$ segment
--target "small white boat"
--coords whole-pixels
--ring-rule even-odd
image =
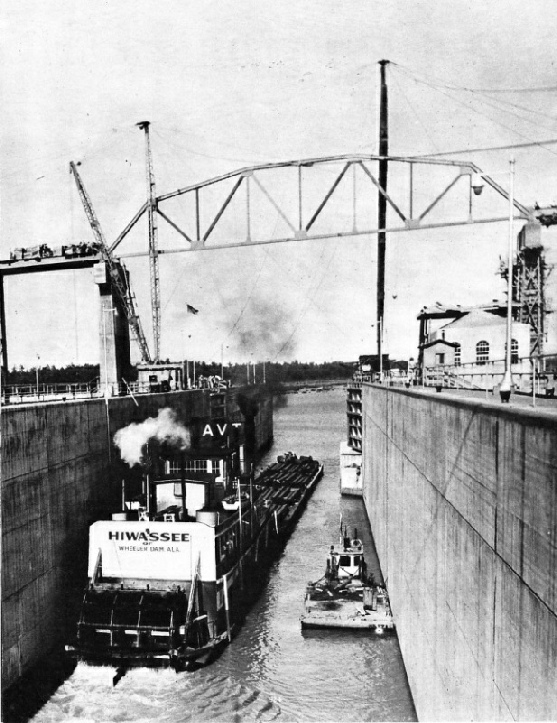
[[[222,506],[224,510],[229,511],[235,511],[239,510],[240,504],[240,500],[237,493],[236,493],[227,497],[222,500]],[[241,501],[243,505],[249,504],[249,495],[243,491],[241,494]]]
[[[346,532],[341,538],[341,548],[337,551],[332,545],[327,558],[326,571],[324,576],[316,582],[309,583],[306,589],[305,611],[301,618],[301,628],[338,628],[368,630],[373,630],[378,634],[382,634],[395,628],[387,591],[384,586],[376,584],[372,577],[368,574],[363,552],[363,545],[356,532],[353,539],[346,536]]]

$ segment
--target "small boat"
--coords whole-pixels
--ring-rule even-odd
[[[222,506],[224,510],[229,511],[238,511],[241,504],[248,504],[250,501],[249,495],[243,491],[240,495],[234,493],[230,495],[222,500]]]
[[[315,582],[308,583],[306,590],[305,611],[301,618],[302,629],[313,628],[340,628],[356,630],[373,630],[378,634],[382,634],[395,628],[386,587],[375,582],[372,575],[368,574],[363,549],[363,544],[355,530],[353,538],[346,536],[346,527],[341,537],[340,550],[331,545],[327,558],[325,575]]]

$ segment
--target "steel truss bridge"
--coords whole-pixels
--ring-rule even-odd
[[[509,192],[469,161],[422,157],[349,154],[262,164],[242,168],[168,193],[156,194],[149,135],[149,123],[140,124],[146,133],[148,199],[111,244],[103,236],[91,202],[73,163],[72,168],[94,237],[101,250],[97,255],[71,259],[53,258],[26,260],[11,259],[0,260],[0,313],[3,360],[7,364],[2,280],[4,276],[55,269],[86,267],[100,261],[119,264],[121,259],[148,256],[151,274],[151,299],[155,361],[159,357],[160,315],[158,259],[167,254],[310,240],[336,239],[507,221],[510,215],[519,220],[548,226],[557,223],[557,208],[531,208],[510,197]],[[151,360],[146,342],[132,325],[139,323],[131,296],[126,302],[124,289],[122,300],[133,336],[140,343],[142,360]],[[160,218],[175,234],[181,245],[160,248],[158,242],[158,222]],[[138,250],[136,241],[127,240],[145,215],[148,220],[148,248]],[[379,228],[377,221],[377,206],[386,205],[385,228]],[[379,183],[381,163],[389,169],[389,186]],[[529,309],[528,318],[534,318],[538,310]],[[543,285],[543,278],[537,277],[535,285]],[[538,327],[538,354],[541,347]]]
[[[490,223],[508,220],[509,214],[493,216],[475,214],[475,203],[479,197],[474,191],[474,184],[486,185],[504,199],[509,200],[509,193],[472,162],[423,158],[370,155],[339,155],[264,164],[244,168],[155,197],[152,202],[157,215],[174,230],[183,242],[181,246],[170,249],[157,249],[159,255],[187,251],[206,250],[314,239],[340,238],[374,234],[384,231],[388,233],[481,223]],[[391,173],[395,167],[406,171],[406,179],[397,179],[397,190],[388,193],[380,186],[374,166],[387,160]],[[381,194],[386,201],[394,222],[381,229],[371,222],[372,214],[363,206],[372,204],[376,194]],[[255,228],[259,216],[269,214],[272,208],[281,220],[284,232],[279,235],[256,235]],[[242,216],[243,237],[217,239],[217,232],[226,225],[226,211],[234,205],[236,218]],[[320,221],[341,191],[349,205],[343,209],[342,219],[326,229],[320,228]],[[145,202],[110,246],[111,253],[115,252],[144,214],[148,213],[150,202]],[[450,195],[457,199],[458,206],[457,217],[432,219],[441,201]],[[177,221],[173,214],[172,201],[181,197],[188,202],[187,223]],[[537,212],[514,200],[515,216],[525,220],[535,220]],[[431,188],[435,182],[432,171],[443,171],[451,176],[445,185],[431,195]],[[426,182],[431,198],[422,209],[417,208],[417,187],[421,201]],[[118,253],[122,258],[149,255],[149,250]],[[328,186],[319,192],[316,188],[323,185],[323,175],[331,177]],[[426,169],[428,178],[417,178],[417,171]],[[274,190],[280,173],[279,194]],[[457,196],[453,191],[464,188],[464,193]]]

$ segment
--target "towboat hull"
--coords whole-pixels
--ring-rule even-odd
[[[255,479],[238,488],[239,505],[237,510],[203,511],[194,519],[176,521],[175,515],[159,515],[152,519],[115,519],[96,522],[90,529],[89,582],[83,596],[75,637],[65,648],[69,656],[86,663],[126,667],[157,666],[186,670],[210,664],[231,640],[241,616],[262,586],[272,561],[282,549],[323,472],[323,466],[311,458],[288,454],[265,470]]]

